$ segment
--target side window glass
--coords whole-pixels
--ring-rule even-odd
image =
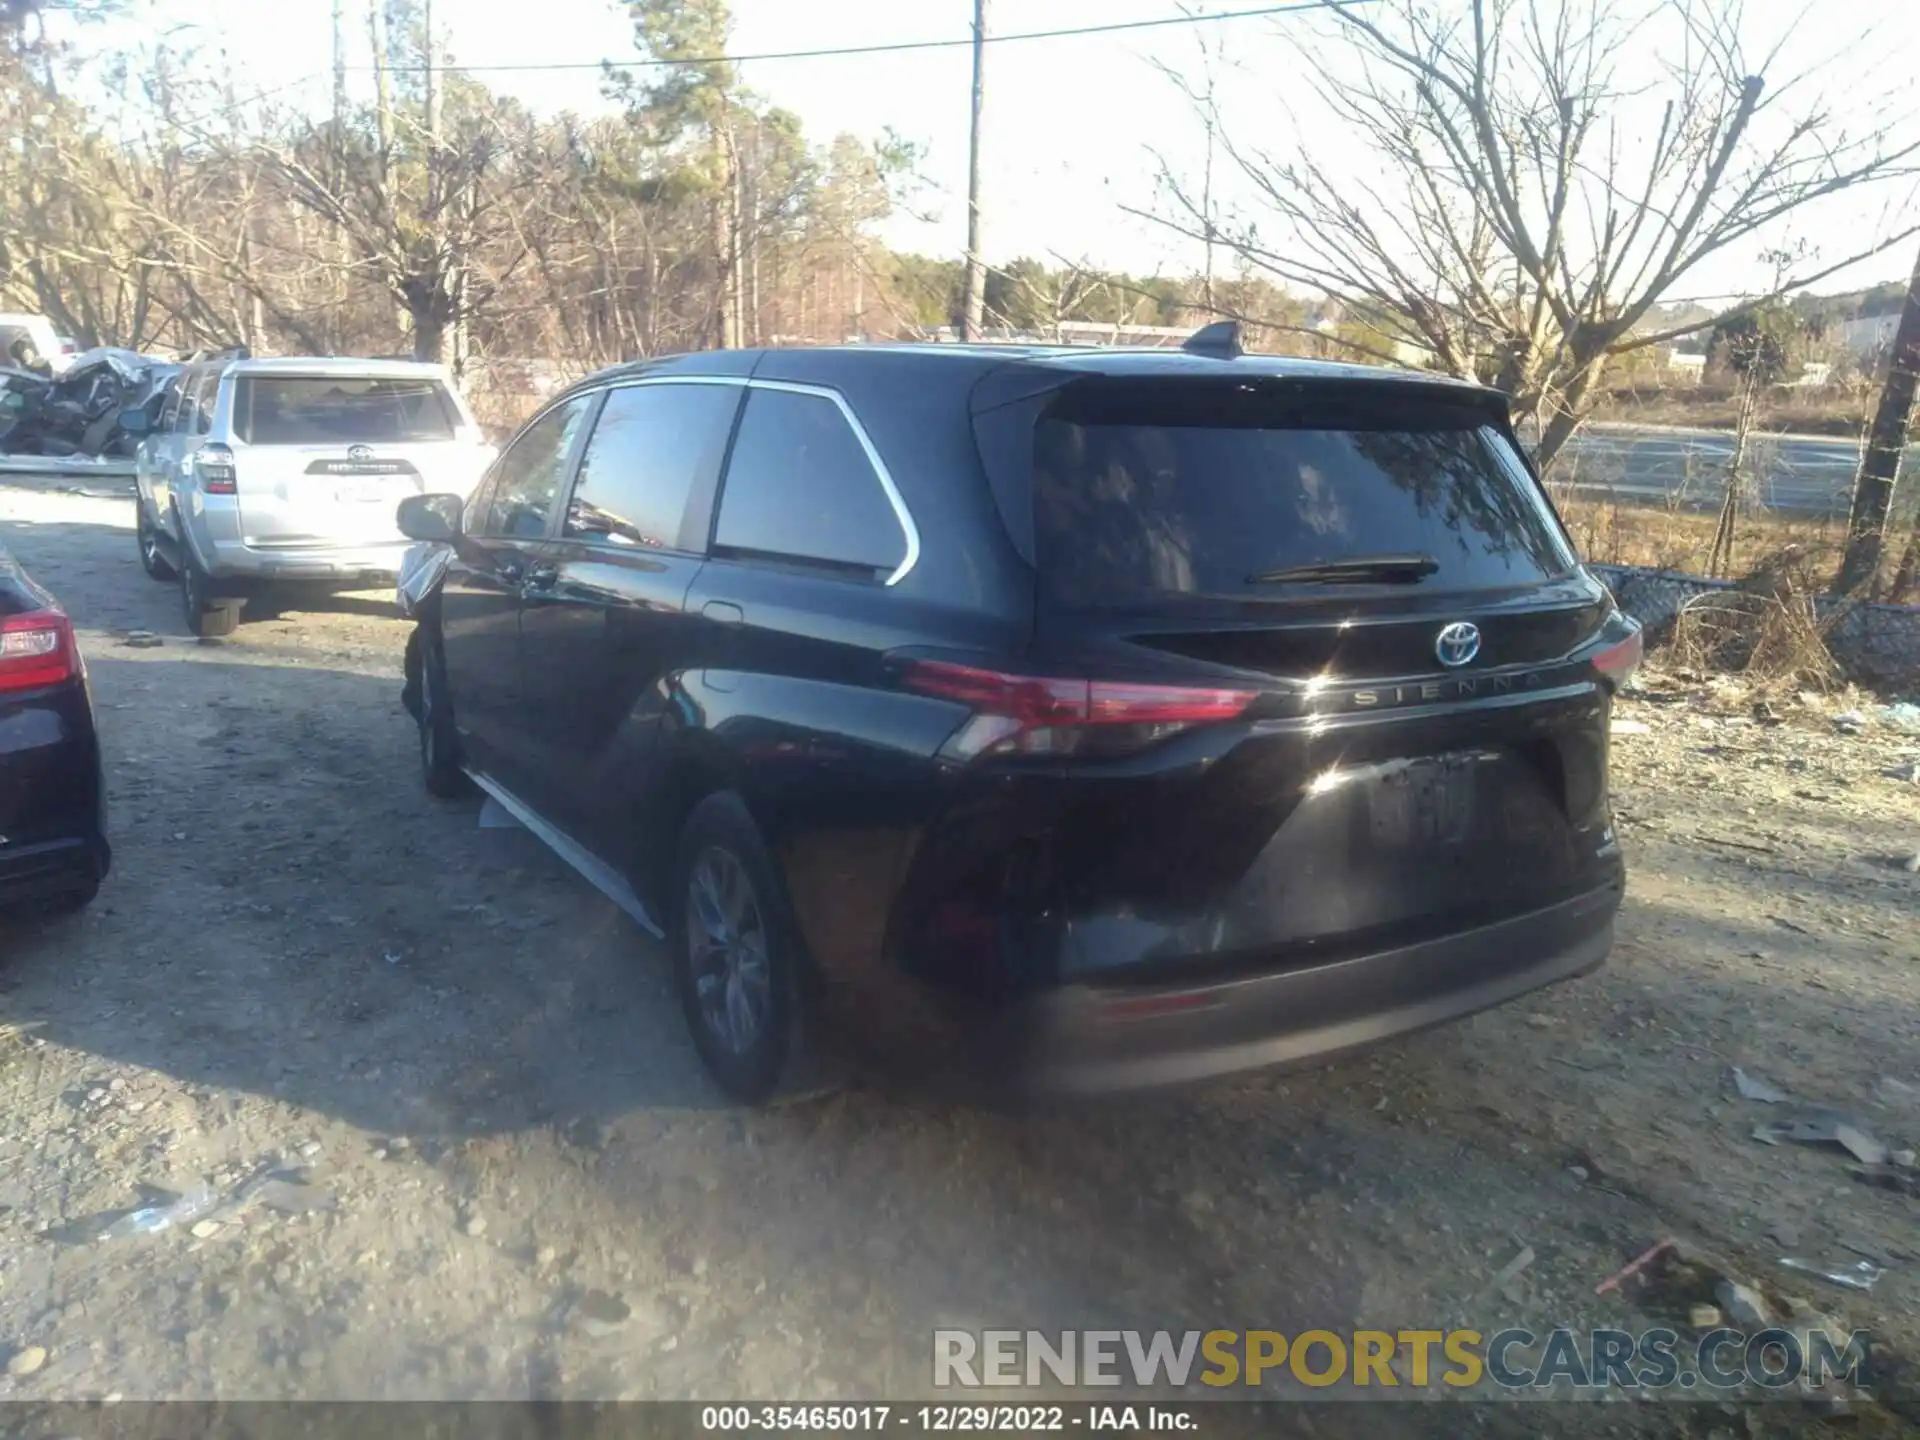
[[[543,415],[517,437],[496,467],[484,533],[495,538],[540,539],[546,536],[548,517],[580,427],[593,399],[582,395]]]
[[[182,380],[178,376],[165,387],[161,406],[154,425],[155,434],[164,434],[171,431],[176,424],[182,400]]]
[[[205,374],[190,374],[182,377],[170,427],[174,433],[191,434],[197,412],[197,394],[207,380]]]
[[[733,386],[690,384],[634,385],[610,391],[589,439],[565,519],[566,536],[647,549],[704,548],[705,537],[683,537],[681,531],[687,505],[695,486],[718,472],[741,393]]]
[[[193,433],[203,435],[210,432],[221,381],[218,371],[207,375],[198,388],[193,421]]]
[[[725,480],[715,546],[743,554],[792,559],[883,573],[894,571],[906,555],[906,536],[873,464],[837,403],[825,396],[768,389],[752,389],[748,397]]]

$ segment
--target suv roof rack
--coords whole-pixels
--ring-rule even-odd
[[[1194,333],[1180,346],[1183,351],[1212,358],[1227,359],[1239,359],[1246,353],[1242,340],[1241,323],[1230,319],[1210,323]]]

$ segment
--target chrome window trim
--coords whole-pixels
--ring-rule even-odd
[[[921,542],[916,523],[895,482],[866,429],[843,395],[830,387],[810,383],[756,378],[740,375],[661,374],[627,379],[617,378],[570,393],[577,395],[648,386],[681,385],[691,384],[725,386],[790,393],[826,399],[836,406],[868,461],[899,524],[907,547],[904,558],[883,582],[888,588],[896,585],[912,571],[921,555]],[[723,470],[719,500],[724,505],[725,474]]]

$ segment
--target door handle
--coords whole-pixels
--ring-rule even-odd
[[[510,556],[502,556],[497,559],[495,567],[496,573],[502,581],[509,585],[518,585],[525,574],[525,566],[521,560]]]
[[[741,607],[730,602],[713,600],[703,603],[701,613],[704,618],[725,624],[738,624],[744,620],[744,613]]]
[[[526,569],[522,583],[524,588],[529,591],[546,591],[554,586],[558,578],[558,566],[548,563],[540,563]]]

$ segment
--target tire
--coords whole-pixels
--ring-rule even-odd
[[[799,986],[802,946],[783,885],[752,819],[738,795],[720,792],[697,804],[682,831],[674,869],[670,940],[675,981],[690,1034],[706,1068],[730,1098],[753,1105],[791,1097],[803,1068],[802,1009]]]
[[[148,518],[145,500],[136,499],[136,537],[141,565],[146,575],[155,581],[166,582],[176,579],[176,571],[158,548],[158,529]]]
[[[458,743],[446,677],[444,654],[439,634],[422,628],[420,633],[418,707],[415,715],[419,739],[423,781],[429,794],[450,800],[470,794],[471,782],[461,768]]]
[[[241,614],[241,601],[215,599],[209,592],[209,578],[199,565],[188,546],[183,543],[178,571],[184,614],[189,632],[200,638],[215,638],[230,635],[238,628]]]

